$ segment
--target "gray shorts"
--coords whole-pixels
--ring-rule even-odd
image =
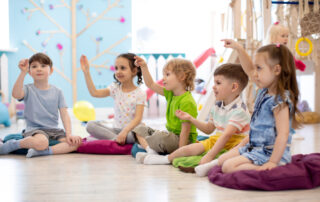
[[[171,153],[177,149],[179,148],[179,136],[171,132],[165,131],[155,130],[149,127],[142,124],[141,124],[134,128],[132,132],[135,134],[145,138],[150,148],[154,150],[159,153],[163,153],[167,154]]]
[[[30,136],[34,136],[36,134],[42,134],[47,137],[48,140],[58,140],[66,137],[65,131],[62,129],[36,129],[25,133],[24,131],[22,134],[24,138]]]

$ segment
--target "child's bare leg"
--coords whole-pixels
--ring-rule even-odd
[[[223,154],[218,158],[218,165],[222,166],[225,161],[229,159],[240,155],[239,151],[239,147],[236,147]]]
[[[147,155],[144,160],[144,164],[152,165],[157,164],[170,164],[176,158],[181,157],[198,155],[204,152],[205,150],[205,149],[202,143],[195,143],[193,144],[187,145],[179,148],[169,155],[164,156],[158,155]]]
[[[229,159],[224,162],[222,166],[222,172],[225,173],[229,173],[241,170],[254,170],[260,167],[261,166],[254,165],[250,160],[245,157],[240,155]]]
[[[206,151],[202,143],[193,143],[179,148],[172,153],[168,155],[168,160],[171,162],[176,158],[180,157],[191,156],[199,155]]]
[[[149,147],[149,145],[144,137],[140,136],[141,135],[136,134],[136,136],[140,145],[146,150],[148,154],[158,154],[156,151]],[[143,156],[147,155],[143,152],[142,153],[143,153]],[[141,156],[142,155],[140,151],[139,153],[140,153],[139,155]]]
[[[136,137],[140,145],[145,149],[148,147],[148,144],[144,137],[140,136],[141,135],[136,134]]]
[[[32,148],[38,150],[42,150],[47,149],[49,145],[49,141],[47,137],[45,135],[41,134],[36,134],[32,136],[31,136],[21,139],[20,143],[20,147],[22,148],[26,148],[28,149]]]
[[[148,144],[144,137],[140,136],[141,135],[136,134],[136,137],[139,143],[147,152],[148,153],[142,152],[138,152],[136,155],[136,161],[139,163],[143,163],[145,158],[147,155],[148,154],[158,154],[155,150],[151,149]]]
[[[36,134],[36,135],[24,138],[20,140],[10,140],[0,146],[0,154],[7,154],[13,151],[17,150],[21,148],[31,148],[46,149],[48,146],[48,141],[47,137],[42,134]]]
[[[58,140],[62,143],[60,143],[55,145],[51,147],[53,155],[54,154],[64,154],[72,152],[77,150],[80,145],[69,145],[66,140],[66,138],[62,138]]]
[[[58,140],[62,143],[59,143],[53,146],[50,146],[48,149],[42,150],[29,149],[28,152],[27,157],[29,158],[39,156],[51,155],[56,154],[62,154],[69,153],[75,151],[76,151],[79,146],[80,145],[70,145],[66,142],[66,138],[61,138]]]

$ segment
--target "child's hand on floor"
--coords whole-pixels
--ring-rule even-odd
[[[82,138],[78,136],[67,136],[66,140],[67,138],[67,143],[70,145],[80,145],[82,142]]]
[[[184,120],[190,120],[191,118],[191,116],[187,113],[180,110],[176,110],[175,114],[179,119]]]

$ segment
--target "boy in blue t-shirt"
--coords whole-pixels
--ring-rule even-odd
[[[10,140],[0,146],[0,154],[7,154],[21,148],[28,148],[27,158],[43,155],[58,154],[68,153],[76,150],[81,143],[81,137],[77,136],[72,136],[71,131],[71,121],[68,113],[67,108],[62,91],[54,86],[49,84],[48,80],[53,71],[52,62],[48,56],[42,53],[37,53],[29,59],[24,59],[19,62],[19,67],[21,72],[13,88],[12,93],[13,97],[19,100],[23,100],[25,104],[25,109],[24,113],[27,127],[23,132],[24,139],[18,140]],[[24,79],[28,72],[35,82],[23,86]],[[49,139],[56,140],[62,142],[49,148]],[[58,128],[59,112],[65,130]]]

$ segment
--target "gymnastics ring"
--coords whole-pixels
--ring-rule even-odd
[[[311,54],[313,47],[313,45],[310,39],[303,37],[302,37],[298,39],[295,45],[295,49],[298,55],[303,56],[309,56],[307,55]],[[299,45],[302,41],[305,41],[309,44],[309,48],[307,52],[301,52],[299,49]]]

